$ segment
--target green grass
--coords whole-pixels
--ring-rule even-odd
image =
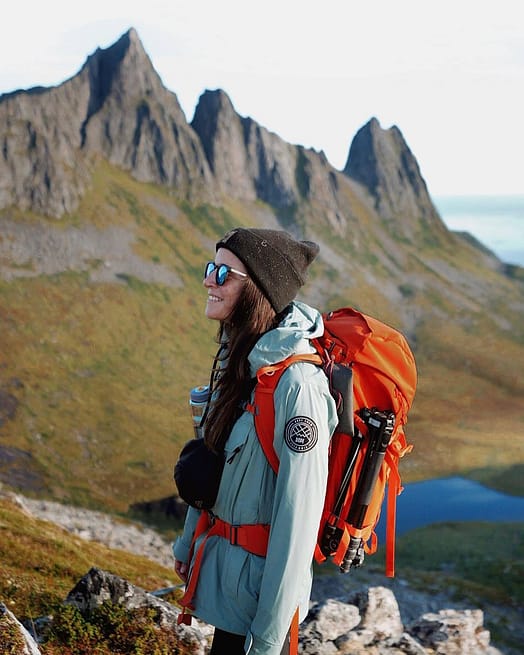
[[[141,608],[130,610],[107,601],[84,616],[76,607],[66,606],[59,608],[55,614],[49,633],[41,648],[43,655],[113,655],[117,654],[136,655],[188,655],[192,650],[179,640],[170,628],[159,624],[159,613],[153,609]]]
[[[143,461],[146,468],[140,475],[152,492],[164,493],[169,475],[165,467],[167,452],[174,461],[177,446],[191,434],[186,388],[208,377],[203,355],[200,367],[197,362],[201,344],[192,341],[189,329],[177,330],[173,315],[176,292],[147,285],[133,278],[128,279],[125,286],[115,285],[102,288],[87,284],[83,276],[66,275],[49,282],[40,278],[0,287],[11,311],[20,316],[15,328],[5,336],[8,358],[3,364],[6,377],[19,379],[24,386],[14,391],[20,400],[16,425],[11,425],[10,444],[32,452],[47,470],[46,483],[54,490],[88,485],[95,501],[123,508],[119,498],[138,499],[130,490],[137,482],[137,474],[126,474],[132,462]],[[208,359],[212,355],[212,340],[209,334]],[[174,294],[174,302],[166,300],[166,294]],[[158,478],[165,478],[164,484],[157,485]],[[192,367],[184,366],[186,361],[195,363]]]
[[[499,490],[510,495],[523,495],[524,481],[524,465],[520,464],[516,464],[504,468],[503,470],[494,466],[489,466],[479,469],[468,471],[468,476],[473,479],[485,485]]]
[[[413,530],[398,539],[396,555],[397,568],[404,574],[408,573],[416,580],[419,575],[426,575],[430,572],[435,575],[434,583],[444,590],[455,589],[456,597],[474,602],[486,601],[518,607],[524,605],[524,523],[485,523],[481,522],[455,523],[449,522]]]

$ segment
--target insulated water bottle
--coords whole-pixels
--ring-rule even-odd
[[[209,398],[209,385],[200,385],[190,390],[190,406],[195,432],[197,438],[202,436],[201,431],[201,421],[205,411]]]

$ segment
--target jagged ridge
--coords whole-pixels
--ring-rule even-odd
[[[100,156],[132,173],[137,179],[173,186],[178,194],[211,201],[217,188],[225,196],[251,201],[259,199],[280,211],[296,208],[302,202],[311,203],[327,217],[332,227],[339,230],[347,226],[352,214],[341,188],[348,185],[348,177],[363,184],[375,199],[378,212],[387,218],[403,213],[403,230],[408,218],[422,216],[435,222],[439,220],[430,200],[415,160],[397,127],[385,132],[374,118],[360,130],[352,144],[343,175],[329,164],[324,154],[290,144],[249,118],[239,117],[226,93],[220,90],[206,91],[200,98],[192,123],[188,124],[175,95],[164,87],[134,29],[130,29],[113,45],[90,56],[77,75],[57,87],[11,93],[0,97],[0,125],[3,133],[0,173],[4,182],[0,195],[0,208],[12,205],[57,217],[74,210],[90,179],[91,156]]]

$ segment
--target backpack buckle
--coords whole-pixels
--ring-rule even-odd
[[[238,545],[238,530],[240,526],[238,525],[233,525],[233,523],[230,527],[230,539],[229,537],[230,544],[235,546]]]

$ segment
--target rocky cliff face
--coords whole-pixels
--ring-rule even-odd
[[[214,183],[200,141],[188,124],[175,95],[164,88],[136,33],[132,28],[107,50],[98,49],[86,62],[78,74],[57,87],[14,92],[0,97],[0,134],[2,154],[0,158],[0,208],[12,205],[56,217],[74,210],[90,179],[90,165],[94,157],[101,157],[129,171],[139,180],[174,186],[182,193],[195,194],[208,199],[213,196]]]
[[[135,31],[131,30],[107,51],[97,51],[87,62],[83,71],[89,80],[89,103],[85,120],[81,127],[82,145],[89,153],[101,154],[111,162],[128,170],[139,180],[167,184],[182,190],[190,189],[205,194],[206,188],[214,185],[199,140],[189,127],[175,95],[164,87],[143,48]]]
[[[191,124],[200,139],[210,167],[220,190],[223,194],[247,200],[255,200],[257,196],[256,192],[255,181],[250,171],[249,160],[245,145],[244,127],[241,117],[236,113],[228,96],[221,90],[206,91],[200,98]]]
[[[269,204],[278,211],[296,207],[301,202],[314,202],[334,224],[342,219],[344,211],[338,192],[341,175],[330,166],[324,154],[289,144],[248,117],[244,118],[237,114],[228,96],[221,90],[204,92],[199,101],[192,124],[200,138],[210,166],[220,189],[225,195],[246,200],[260,200]]]

